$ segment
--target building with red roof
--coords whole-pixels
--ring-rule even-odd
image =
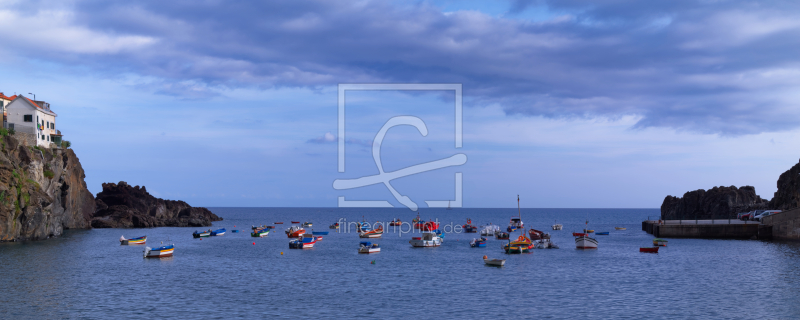
[[[57,114],[50,109],[50,104],[43,101],[32,100],[20,94],[15,96],[5,107],[5,111],[6,127],[15,131],[20,141],[27,144],[32,144],[45,147],[60,146],[62,139],[60,131],[56,130],[56,120]]]

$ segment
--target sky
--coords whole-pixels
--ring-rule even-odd
[[[390,186],[425,209],[425,200],[456,200],[456,172],[463,175],[463,207],[514,207],[517,194],[523,207],[570,208],[659,208],[665,196],[718,186],[752,185],[763,198],[772,199],[778,176],[800,160],[800,3],[793,1],[581,1],[304,1],[0,1],[0,93],[24,95],[47,101],[58,115],[57,125],[81,160],[90,192],[100,192],[102,183],[123,181],[144,186],[154,195],[199,206],[336,207],[339,199],[384,201],[404,207],[383,183],[345,190],[334,189],[334,180],[378,175],[372,146],[377,133],[393,116],[412,116],[423,120],[427,135],[411,125],[390,128],[378,148],[385,173],[463,153],[467,163],[393,179]],[[439,84],[462,85],[462,147],[455,147],[456,97],[455,91],[349,91],[345,92],[345,136],[338,134],[339,84]],[[345,141],[345,171],[338,171],[338,139]]]

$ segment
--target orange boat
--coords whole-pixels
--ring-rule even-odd
[[[286,233],[288,238],[298,238],[302,236],[305,232],[306,231],[302,228],[298,226],[291,226],[290,228],[286,229]]]

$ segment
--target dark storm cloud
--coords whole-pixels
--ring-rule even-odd
[[[757,2],[741,1],[561,1],[513,1],[508,4],[510,14],[541,8],[557,13],[551,20],[535,22],[489,16],[475,11],[441,12],[437,7],[425,4],[403,7],[387,2],[288,1],[243,2],[235,1],[163,1],[75,2],[70,24],[113,39],[86,52],[76,49],[56,50],[34,45],[20,46],[19,54],[94,67],[100,72],[137,74],[190,85],[161,86],[152,90],[172,95],[203,96],[210,93],[201,87],[314,87],[357,82],[463,82],[465,94],[473,105],[499,104],[510,114],[553,117],[614,117],[633,114],[643,117],[637,127],[662,126],[707,133],[743,134],[796,129],[800,112],[797,102],[800,38],[800,4],[790,1]],[[22,3],[15,10],[33,16],[37,11]],[[129,37],[115,43],[113,37]]]

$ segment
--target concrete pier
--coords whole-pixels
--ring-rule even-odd
[[[714,239],[758,239],[760,222],[751,221],[742,221],[735,219],[729,220],[666,220],[661,222],[653,220],[642,221],[642,230],[652,234],[656,237],[669,238],[691,238]]]

